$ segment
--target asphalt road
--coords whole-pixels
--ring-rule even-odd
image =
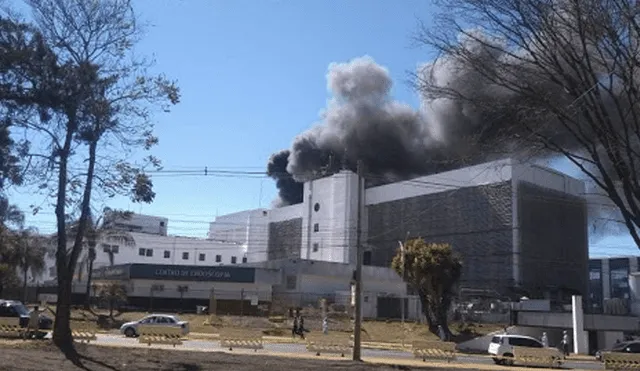
[[[116,346],[134,347],[147,346],[143,344],[140,344],[136,338],[127,338],[121,335],[109,334],[97,334],[97,339],[95,343]],[[202,340],[185,340],[179,348],[186,350],[213,351],[223,351],[218,341]],[[409,352],[368,349],[363,349],[362,352],[363,357],[395,359],[412,359],[413,355]],[[306,353],[307,351],[304,344],[286,344],[264,343],[264,350],[273,353]],[[604,370],[603,365],[597,362],[581,361],[568,361],[562,367],[566,369],[597,370]],[[474,355],[457,355],[457,362],[472,364],[493,364],[492,359],[486,356]],[[500,366],[496,366],[498,370]]]

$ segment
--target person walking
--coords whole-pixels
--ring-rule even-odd
[[[292,336],[295,340],[295,338],[298,333],[298,318],[296,315],[293,319],[292,334]]]
[[[40,314],[45,310],[40,311],[38,306],[35,306],[33,310],[29,314],[29,320],[27,330],[24,336],[28,338],[32,338],[37,337],[39,332],[39,328]]]
[[[563,352],[565,357],[567,357],[569,354],[569,339],[567,330],[565,330],[564,329],[561,343]]]
[[[545,348],[549,347],[548,337],[546,332],[543,332],[541,340],[542,343]]]
[[[300,315],[298,327],[298,332],[302,340],[306,339],[304,334],[306,331],[304,327],[304,318],[301,316]]]

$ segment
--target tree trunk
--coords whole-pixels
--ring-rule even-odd
[[[419,296],[421,303],[422,311],[426,318],[428,327],[430,332],[437,335],[438,333],[437,323],[436,319],[433,314],[431,309],[432,309],[428,298],[426,294],[419,292]]]
[[[27,293],[28,288],[28,284],[27,280],[28,276],[28,269],[26,266],[23,270],[23,303],[25,304],[27,303],[28,295],[28,291]]]
[[[71,301],[73,273],[68,271],[67,253],[66,212],[68,173],[67,165],[73,136],[76,130],[75,116],[72,111],[67,113],[69,120],[67,124],[64,146],[59,150],[59,167],[57,197],[55,210],[57,226],[57,240],[56,261],[58,288],[57,307],[54,324],[53,343],[57,346],[70,358],[76,355],[70,328],[70,305]]]
[[[85,309],[88,310],[90,309],[91,295],[91,285],[92,279],[93,263],[93,259],[89,259],[89,270],[87,274],[86,296],[85,299]]]
[[[67,357],[75,357],[76,354],[70,327],[70,311],[71,307],[72,279],[65,277],[59,277],[57,294],[58,294],[53,337],[54,342]]]

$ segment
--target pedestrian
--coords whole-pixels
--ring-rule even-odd
[[[438,333],[441,341],[446,341],[446,334],[442,326],[440,325],[438,325]]]
[[[541,340],[542,343],[545,348],[549,347],[549,344],[547,334],[546,332],[543,332]]]
[[[564,329],[561,343],[563,352],[565,357],[569,355],[569,339],[567,330],[565,330]]]
[[[323,334],[327,335],[328,333],[328,322],[327,317],[324,317],[322,322],[322,326]]]
[[[295,338],[298,333],[298,316],[294,317],[293,322],[292,333],[292,337]]]
[[[29,315],[29,319],[27,331],[25,335],[26,337],[31,338],[36,337],[39,332],[39,326],[40,314],[45,310],[41,311],[40,311],[38,306],[35,306],[33,310],[31,311]]]
[[[306,339],[304,334],[306,330],[305,331],[304,324],[304,319],[301,315],[299,319],[298,330],[299,334],[302,340]]]

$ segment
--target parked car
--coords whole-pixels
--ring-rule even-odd
[[[631,341],[621,342],[616,344],[610,349],[605,349],[597,351],[595,355],[598,361],[602,361],[602,352],[629,353],[640,353],[640,341],[635,340]]]
[[[31,311],[22,303],[20,301],[6,300],[0,299],[0,317],[19,318],[20,327],[27,327],[29,323]],[[43,314],[39,314],[39,330],[51,330],[53,326],[53,319]],[[41,331],[35,336],[38,338],[43,338],[47,335],[47,331]]]
[[[175,315],[157,314],[152,314],[146,316],[139,320],[126,323],[121,326],[120,333],[128,337],[134,337],[139,336],[138,326],[142,324],[162,325],[178,327],[182,328],[182,334],[186,336],[189,332],[189,323],[186,321],[180,321]]]
[[[488,353],[493,357],[493,361],[497,364],[513,365],[514,361],[513,362],[514,355],[513,350],[513,346],[539,348],[544,348],[543,344],[538,340],[532,337],[520,335],[512,335],[504,334],[502,335],[496,335],[493,337],[488,349]],[[563,354],[557,348],[548,348],[557,352],[558,365],[561,365],[564,358]]]

